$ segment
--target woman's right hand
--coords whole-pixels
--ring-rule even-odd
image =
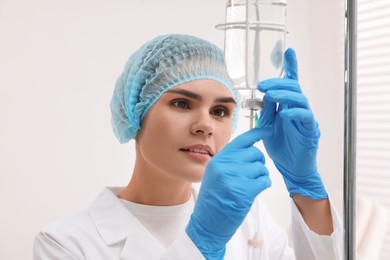
[[[195,208],[188,225],[186,231],[188,235],[204,256],[208,259],[223,259],[225,252],[225,246],[241,224],[249,211],[256,196],[271,185],[271,181],[266,168],[264,156],[260,150],[254,146],[255,143],[271,135],[271,128],[266,127],[252,129],[240,135],[229,143],[209,161],[202,182]]]

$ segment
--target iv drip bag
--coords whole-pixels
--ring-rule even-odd
[[[235,88],[239,90],[243,96],[244,100],[243,105],[251,109],[261,109],[253,103],[245,103],[246,98],[261,100],[260,95],[256,89],[257,84],[264,79],[278,77],[282,76],[283,70],[283,57],[285,48],[286,30],[286,14],[287,0],[228,0],[226,7],[226,22],[223,24],[215,25],[217,29],[225,30],[225,43],[224,48],[226,64],[229,75],[233,81]]]

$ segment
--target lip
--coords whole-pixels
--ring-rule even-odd
[[[214,152],[213,151],[209,145],[201,144],[195,144],[197,145],[193,145],[180,148],[179,150],[183,152],[187,155],[194,159],[201,161],[207,161],[214,156]]]

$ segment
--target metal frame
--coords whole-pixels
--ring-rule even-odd
[[[352,260],[356,259],[356,233],[355,223],[356,195],[356,91],[357,81],[356,77],[357,71],[357,64],[356,60],[357,54],[357,5],[356,0],[346,0],[346,16],[345,61],[345,98],[344,131],[344,250],[344,260]]]

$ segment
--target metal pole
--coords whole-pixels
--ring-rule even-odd
[[[355,227],[356,189],[356,88],[357,82],[356,78],[357,70],[356,64],[357,50],[357,5],[356,0],[346,0],[346,27],[345,64],[345,106],[344,129],[344,231],[344,244],[345,248],[344,255],[344,260],[353,260],[356,258]]]

